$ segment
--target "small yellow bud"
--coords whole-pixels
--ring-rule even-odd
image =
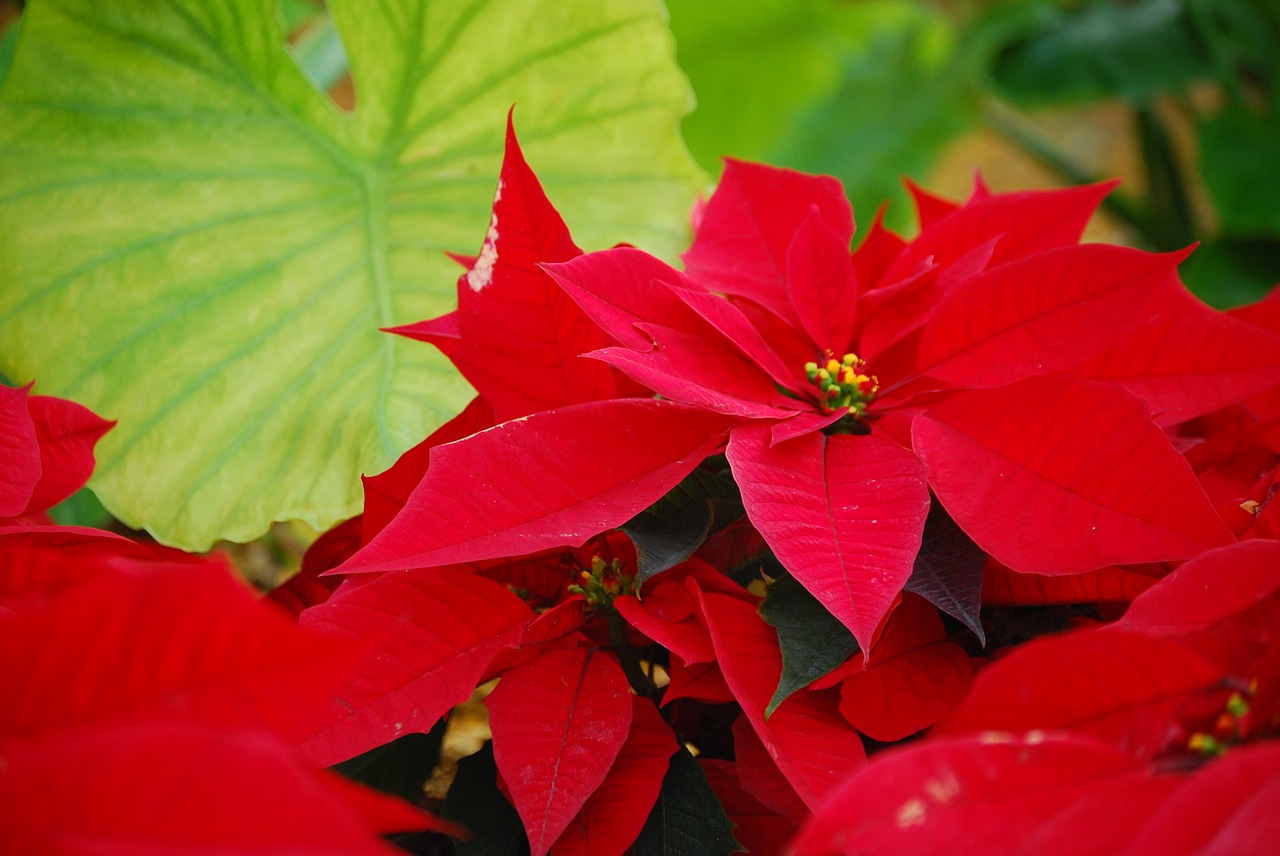
[[[825,367],[829,375],[836,375],[841,368],[841,363],[832,358],[827,363]]]
[[[806,374],[813,375],[817,373],[819,367],[817,363],[812,361],[804,363],[804,367]]]

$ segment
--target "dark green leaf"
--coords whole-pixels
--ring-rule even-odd
[[[457,843],[457,856],[527,856],[529,849],[527,837],[517,811],[502,794],[497,785],[497,770],[490,741],[478,752],[459,761],[457,775],[450,788],[441,812],[443,817],[466,828],[470,834],[469,839]]]
[[[1007,95],[1023,103],[1038,104],[1121,97],[1144,104],[1158,94],[1183,87],[1191,81],[1213,76],[1216,68],[1194,21],[1181,0],[1139,0],[1135,2],[1078,4],[1073,8],[1064,8],[1048,3],[1038,3],[1018,32],[1003,45],[992,71],[996,83]]]
[[[67,499],[50,509],[48,513],[57,524],[67,526],[82,526],[94,528],[106,528],[113,520],[112,516],[102,505],[93,492],[86,488],[82,488]]]
[[[777,630],[783,659],[783,667],[779,684],[766,710],[767,717],[791,694],[825,675],[842,664],[859,649],[851,632],[796,580],[787,574],[766,585],[766,598],[760,608],[761,617]]]
[[[443,718],[428,734],[416,733],[404,735],[389,743],[334,766],[334,770],[348,778],[362,783],[381,791],[399,796],[411,802],[418,803],[423,799],[423,786],[438,762],[446,722]]]
[[[709,534],[720,529],[742,513],[741,501],[733,481],[705,470],[695,470],[661,499],[621,527],[636,546],[638,559],[637,585],[687,559],[705,542]]]
[[[980,619],[982,573],[987,556],[950,517],[936,498],[931,504],[923,534],[922,545],[915,561],[912,575],[904,590],[919,595],[972,630],[985,646],[985,635]]]
[[[744,851],[732,835],[732,825],[697,761],[683,748],[672,757],[657,801],[633,846],[634,856],[721,856]]]
[[[1276,193],[1280,185],[1280,113],[1265,114],[1235,105],[1200,126],[1200,164],[1203,177],[1220,219],[1222,233],[1235,237],[1280,236],[1280,209]]]

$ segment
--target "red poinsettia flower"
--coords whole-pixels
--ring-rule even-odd
[[[401,514],[344,567],[344,572],[445,564],[574,543],[630,518],[727,438],[727,455],[749,516],[786,568],[846,624],[865,648],[911,573],[932,493],[979,546],[1016,572],[1079,573],[1106,565],[1182,559],[1233,540],[1187,464],[1153,419],[1153,411],[1170,425],[1272,385],[1280,359],[1280,338],[1201,307],[1186,294],[1175,273],[1181,256],[1075,242],[1107,187],[996,195],[980,187],[962,207],[919,194],[923,231],[908,243],[877,225],[852,257],[853,215],[836,180],[732,161],[703,214],[684,273],[634,248],[619,247],[544,267],[612,343],[586,354],[617,369],[659,395],[591,401],[541,411],[432,450],[426,472]],[[1214,363],[1214,387],[1170,417],[1167,396],[1198,376],[1167,332],[1191,320],[1213,338],[1248,327],[1254,362],[1247,367]],[[1159,336],[1135,336],[1135,324],[1148,318],[1165,324]],[[1131,382],[1140,361],[1159,383]]]

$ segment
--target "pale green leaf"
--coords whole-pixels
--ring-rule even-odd
[[[441,250],[478,251],[500,163],[505,115],[512,103],[525,152],[582,245],[593,248],[624,240],[670,256],[684,244],[688,209],[702,181],[675,130],[691,99],[657,0],[587,0],[531,3],[526,0],[333,0],[328,4],[350,61],[358,105],[346,114],[310,85],[284,44],[274,0],[112,0],[48,0],[28,5],[22,39],[0,100],[0,367],[19,382],[37,378],[39,392],[75,398],[119,423],[98,446],[99,469],[91,484],[114,515],[168,542],[199,550],[219,538],[252,540],[275,519],[299,518],[321,529],[359,509],[359,474],[379,471],[458,409],[470,391],[432,348],[379,333],[377,328],[429,318],[452,309],[457,269]]]

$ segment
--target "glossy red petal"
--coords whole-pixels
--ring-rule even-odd
[[[526,417],[432,449],[426,475],[413,492],[404,510],[338,571],[347,573],[434,566],[535,552],[550,547],[581,544],[591,536],[624,523],[673,487],[721,443],[730,421],[715,414],[661,400],[629,399],[579,404]]]
[[[864,292],[879,287],[883,276],[895,259],[908,244],[903,238],[885,227],[883,223],[886,207],[882,206],[877,212],[871,227],[852,255],[857,281]]]
[[[619,665],[607,654],[595,649],[563,649],[544,652],[531,661],[507,672],[487,699],[496,763],[527,831],[533,856],[544,856],[605,779],[629,732],[633,714],[627,682]]]
[[[1008,383],[1024,377],[1067,369],[1134,326],[1136,313],[1164,289],[1181,288],[1175,269],[1185,253],[1158,255],[1124,247],[1096,244],[1057,248],[990,269],[953,290],[925,326],[917,355],[917,370],[964,386],[988,386]]]
[[[680,748],[675,735],[649,699],[631,696],[633,713],[630,731],[605,779],[589,798],[551,849],[551,856],[621,856],[640,832],[657,798],[672,755]]]
[[[36,432],[29,410],[30,386],[15,388],[0,385],[0,517],[15,517],[22,513],[29,503],[42,472],[41,456]]]
[[[1280,541],[1252,540],[1207,552],[1188,561],[1134,600],[1116,626],[1157,637],[1178,637],[1215,662],[1238,673],[1247,669],[1253,658],[1261,654],[1280,637]]]
[[[972,681],[972,668],[968,654],[961,647],[947,639],[938,611],[920,598],[905,597],[890,616],[871,662],[864,670],[847,676],[841,684],[840,713],[860,732],[878,741],[889,742],[900,740],[932,725],[960,701]]]
[[[850,346],[856,321],[857,282],[849,249],[848,235],[839,235],[825,223],[816,205],[811,208],[788,247],[786,262],[786,275],[791,304],[803,328],[818,347],[833,352],[838,360]]]
[[[778,684],[782,665],[776,634],[749,603],[720,594],[704,594],[701,600],[724,677],[765,748],[807,806],[814,808],[847,770],[863,764],[865,754],[858,734],[840,717],[831,698],[804,692],[791,694],[766,721],[764,713]]]
[[[771,447],[768,425],[747,424],[732,430],[727,454],[748,515],[790,573],[850,629],[864,648],[909,576],[920,544],[929,501],[922,465],[909,451],[877,436],[808,434]]]
[[[903,183],[911,197],[917,214],[917,223],[921,231],[927,229],[944,217],[961,208],[961,204],[927,191],[909,179],[904,179]]]
[[[1062,190],[1030,191],[994,195],[973,199],[957,210],[938,219],[911,241],[886,272],[885,279],[891,282],[909,275],[926,258],[944,266],[963,256],[968,251],[996,237],[1000,238],[992,264],[997,264],[1054,247],[1077,243],[1094,211],[1116,182]]]
[[[504,586],[465,571],[443,568],[404,572],[387,572],[359,586],[345,587],[326,602],[303,612],[298,623],[337,639],[361,640],[371,649],[348,678],[328,697],[324,713],[313,718],[316,726],[300,747],[319,766],[331,766],[408,733],[429,731],[451,707],[468,699],[499,650],[516,644],[534,612]]]
[[[871,764],[843,780],[791,846],[794,856],[833,856],[847,852],[875,856],[932,856],[939,853],[979,853],[995,856],[1011,852],[1025,837],[1076,799],[1092,792],[1097,786],[1123,776],[1146,778],[1137,762],[1123,752],[1084,738],[1041,734],[1018,737],[994,732],[983,735],[949,739],[932,739],[877,756]]]
[[[738,779],[743,789],[767,808],[789,819],[793,823],[799,826],[813,814],[798,794],[795,788],[786,778],[755,730],[749,717],[740,714],[734,721],[731,728]]]
[[[1014,570],[1042,573],[1079,573],[1108,565],[1182,559],[1233,540],[1182,457],[1150,419],[1145,404],[1117,387],[1049,374],[997,388],[956,394],[931,408],[913,424],[913,445],[928,469],[931,486],[951,516],[981,548]]]
[[[1072,369],[1078,376],[1121,384],[1147,403],[1158,424],[1173,425],[1215,410],[1280,384],[1280,337],[1199,304],[1187,305],[1178,312],[1151,319],[1137,326]]]
[[[681,256],[689,275],[716,291],[748,297],[783,318],[793,318],[786,283],[787,253],[794,234],[807,217],[812,206],[816,206],[824,223],[848,245],[853,235],[853,213],[839,181],[827,176],[806,175],[791,170],[727,159],[720,183],[709,200],[691,249]]]
[[[1062,811],[1039,826],[1014,849],[1014,856],[1040,856],[1049,852],[1057,856],[1112,856],[1124,852],[1124,848],[1141,830],[1155,810],[1185,783],[1185,776],[1165,775],[1148,778],[1120,777],[1110,782],[1101,783],[1089,793],[1074,800]]]
[[[426,473],[431,449],[436,446],[455,441],[495,425],[492,407],[482,398],[476,397],[455,417],[444,424],[420,443],[409,449],[387,470],[375,476],[362,476],[365,498],[362,519],[362,541],[366,544],[392,520],[404,507],[413,491]]]
[[[1167,748],[1172,740],[1184,738],[1176,716],[1187,701],[1217,689],[1225,677],[1222,671],[1185,646],[1132,633],[1104,630],[1090,630],[1040,639],[1022,645],[978,674],[967,697],[932,733],[936,735],[989,731],[1060,730],[1089,735],[1146,759]]]
[[[46,396],[30,396],[28,406],[39,443],[42,473],[24,513],[31,514],[46,510],[67,498],[87,482],[95,467],[94,446],[115,423],[101,418],[90,410],[72,401]]]

